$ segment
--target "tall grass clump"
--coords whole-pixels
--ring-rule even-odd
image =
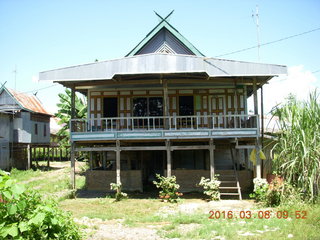
[[[273,149],[274,156],[275,156],[273,164],[274,170],[279,174],[283,176],[286,182],[298,189],[304,199],[307,200],[314,201],[319,191],[320,183],[320,113],[319,94],[316,89],[315,91],[309,94],[309,99],[306,101],[298,101],[294,96],[290,96],[284,105],[275,107],[273,111],[273,115],[279,118],[279,128],[278,140]]]

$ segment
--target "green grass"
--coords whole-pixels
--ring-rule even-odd
[[[18,170],[14,168],[14,169],[11,170],[10,174],[12,178],[17,180],[17,182],[27,181],[28,180],[32,178],[39,177],[44,175],[44,172],[38,169],[36,170],[31,169],[29,170]]]
[[[60,203],[60,207],[67,211],[71,211],[74,217],[81,218],[81,217],[98,218],[106,220],[124,219],[123,223],[129,227],[142,227],[146,225],[151,225],[160,226],[158,233],[160,236],[168,238],[191,239],[211,239],[217,236],[223,237],[226,239],[287,239],[289,234],[293,235],[293,239],[320,239],[320,205],[303,205],[287,207],[285,206],[271,210],[275,212],[285,210],[291,213],[295,213],[295,211],[307,211],[307,219],[282,219],[278,219],[274,214],[268,219],[262,219],[258,218],[257,214],[259,210],[252,210],[255,216],[250,219],[226,219],[221,217],[220,219],[209,219],[209,213],[197,212],[190,214],[177,213],[172,215],[160,214],[162,207],[173,207],[178,205],[163,203],[155,199],[130,199],[116,202],[111,198],[98,198],[96,199],[81,199],[65,200]],[[246,233],[254,234],[253,236],[242,236],[238,233]],[[271,209],[259,209],[266,212]]]
[[[67,162],[50,162],[50,166],[49,170],[46,166],[47,162],[39,161],[39,168],[27,170],[22,170],[12,169],[11,174],[12,178],[16,180],[18,183],[22,183],[29,189],[34,189],[38,191],[42,194],[46,196],[52,196],[55,198],[57,195],[59,200],[63,200],[64,198],[68,198],[70,195],[68,190],[70,190],[70,168]],[[85,185],[85,176],[79,175],[77,173],[76,177],[77,189],[82,189]],[[59,166],[61,165],[63,167],[56,167],[57,165]]]
[[[291,239],[320,239],[320,204],[310,204],[296,203],[290,206],[286,205],[271,209],[274,211],[288,211],[294,215],[295,211],[307,211],[307,219],[279,219],[275,215],[268,219],[259,219],[256,215],[259,210],[267,211],[265,208],[252,210],[255,214],[256,218],[246,219],[226,219],[222,217],[219,219],[209,219],[209,212],[204,212],[203,208],[196,212],[189,214],[178,213],[172,214],[166,214],[162,208],[169,208],[169,212],[173,209],[177,209],[177,206],[182,203],[203,203],[203,201],[196,199],[183,199],[180,203],[176,204],[163,203],[156,199],[146,199],[134,198],[116,202],[111,197],[103,198],[89,198],[67,199],[62,196],[59,206],[64,210],[69,211],[77,218],[85,217],[94,218],[99,218],[105,220],[110,220],[123,219],[123,224],[129,227],[143,227],[147,225],[153,225],[158,227],[158,234],[165,238],[194,239],[211,239],[218,236],[228,239],[287,239],[289,234],[293,234]],[[69,172],[70,168],[66,167],[55,176],[56,170],[43,171],[37,170],[20,171],[15,169],[11,172],[12,177],[19,182],[25,181],[27,188],[34,188],[46,195],[51,195],[68,189],[70,176]],[[76,175],[77,188],[82,188],[85,184],[85,177],[81,175]],[[249,233],[254,235],[241,236],[239,233]]]
[[[291,219],[278,219],[274,214],[270,219],[258,218],[257,214],[258,210],[251,210],[255,213],[253,218],[244,220],[242,219],[228,219],[224,218],[216,219],[208,219],[209,214],[197,213],[191,215],[183,214],[174,215],[167,218],[166,221],[170,222],[170,225],[162,227],[158,234],[164,237],[170,238],[175,236],[181,239],[211,239],[216,236],[224,237],[226,239],[287,239],[289,235],[293,235],[293,239],[320,239],[320,235],[319,231],[320,227],[320,204],[315,205],[305,205],[297,207],[283,207],[276,209],[272,209],[275,213],[278,211],[287,211],[295,216],[295,211],[307,211],[307,219],[296,219],[296,217],[292,217]],[[185,231],[187,224],[197,224],[195,228],[189,231]],[[253,234],[255,235],[240,236],[239,233],[247,233]],[[269,209],[263,209],[263,211],[267,211]],[[180,226],[184,224],[185,228]]]
[[[123,219],[127,220],[127,224],[132,225],[138,223],[150,221],[152,222],[157,221],[161,219],[156,216],[152,216],[161,208],[159,207],[166,206],[158,200],[148,199],[129,199],[115,202],[113,198],[103,198],[91,199],[84,198],[80,199],[75,199],[65,200],[60,203],[60,207],[65,210],[69,211],[76,217],[80,218],[85,216],[91,218],[99,218],[104,220]]]

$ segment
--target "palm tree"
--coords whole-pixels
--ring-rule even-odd
[[[58,95],[60,99],[60,101],[57,105],[59,109],[57,113],[56,112],[55,117],[59,118],[58,124],[62,126],[62,128],[58,131],[57,135],[61,137],[60,145],[64,146],[69,145],[69,123],[71,119],[71,92],[69,89],[65,89],[65,93],[59,93]],[[86,118],[87,112],[87,104],[84,98],[81,98],[76,95],[75,96],[75,117],[78,118]]]

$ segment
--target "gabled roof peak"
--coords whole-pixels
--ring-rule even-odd
[[[150,53],[155,53],[163,45],[165,45],[171,50],[166,52],[169,54],[183,54],[201,56],[205,56],[184,37],[180,34],[178,30],[173,27],[168,21],[174,11],[173,9],[166,17],[160,16],[156,11],[155,14],[159,17],[160,21],[146,36],[139,44],[126,55],[126,57],[131,56]]]
[[[23,110],[31,112],[43,114],[51,116],[53,115],[48,112],[47,112],[42,104],[35,96],[31,96],[25,93],[19,92],[15,90],[8,88],[7,88],[3,85],[4,86],[0,87],[0,95],[4,90]]]

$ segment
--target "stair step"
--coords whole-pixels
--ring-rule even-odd
[[[220,195],[231,195],[238,196],[240,194],[238,193],[220,193]]]
[[[219,189],[238,189],[238,187],[219,187]]]

